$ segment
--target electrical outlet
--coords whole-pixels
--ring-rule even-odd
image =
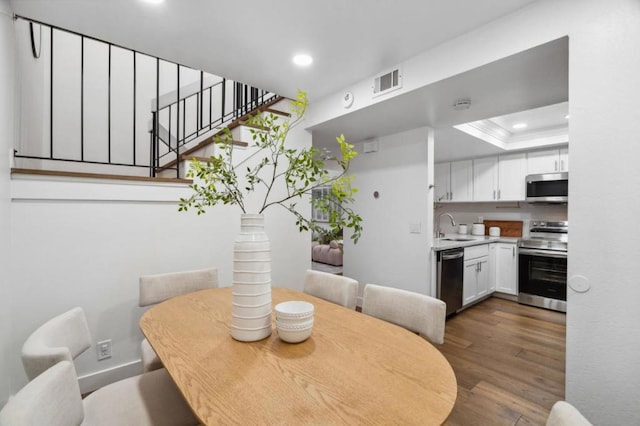
[[[106,359],[111,357],[112,355],[112,342],[109,338],[109,340],[105,340],[103,341],[97,342],[97,357],[98,361]]]

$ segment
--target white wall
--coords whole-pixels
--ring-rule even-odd
[[[561,37],[569,35],[569,71],[571,163],[570,202],[567,216],[571,224],[571,246],[568,263],[569,277],[585,276],[592,287],[587,293],[568,292],[566,398],[580,408],[594,424],[639,424],[640,418],[637,403],[640,397],[640,364],[636,361],[640,350],[640,311],[637,307],[640,291],[635,267],[640,245],[640,227],[636,226],[640,202],[640,196],[635,187],[640,180],[638,165],[640,122],[635,93],[640,85],[640,3],[636,0],[586,1],[564,0],[540,0],[513,14],[426,52],[404,63],[404,91],[442,79]],[[357,99],[365,99],[366,82],[362,82],[315,103],[312,123],[319,123],[344,113],[338,109],[340,93],[350,89]],[[367,105],[357,104],[353,110]]]
[[[81,37],[54,29],[54,56],[53,125],[54,157],[80,160],[82,151],[85,160],[107,162],[110,154],[113,163],[148,165],[150,140],[149,130],[156,99],[156,59],[142,54],[135,54],[135,106],[133,102],[134,74],[134,60],[132,52],[114,46],[111,50],[111,74],[109,74],[109,49],[106,43],[88,39],[84,43],[84,59],[81,54]],[[16,146],[20,154],[47,157],[50,153],[51,27],[36,25],[36,33],[41,32],[41,53],[39,58],[33,58],[28,21],[19,19],[14,22],[18,65],[20,69],[19,80],[21,104],[20,114],[21,118],[20,136]],[[177,64],[160,60],[159,91],[167,104],[176,100]],[[184,88],[199,80],[201,72],[181,66],[179,87]],[[196,130],[195,100],[191,98],[187,104],[187,135]],[[64,163],[65,170],[105,172],[103,167]],[[17,159],[17,167],[38,168],[40,161]],[[161,126],[169,128],[169,110],[164,110],[160,115]],[[148,168],[128,168],[128,174],[148,175]],[[175,136],[177,111],[174,105],[171,116],[171,131]],[[203,102],[204,120],[209,118],[208,95]],[[46,164],[46,169],[61,168],[60,162]],[[219,102],[215,102],[213,119],[220,113]],[[205,73],[205,78],[214,82],[220,78]],[[84,82],[81,86],[81,65],[84,61]],[[111,97],[111,126],[109,127],[109,93]],[[134,105],[136,110],[135,125],[135,157],[134,152]],[[81,121],[81,99],[83,99],[84,117]],[[182,136],[184,123],[180,122],[180,136]],[[109,151],[109,129],[111,133],[111,146]],[[109,92],[109,77],[111,81],[111,88]]]
[[[12,201],[11,206],[11,243],[12,262],[8,282],[13,295],[7,306],[13,325],[13,333],[2,341],[7,344],[8,354],[0,366],[4,383],[11,383],[11,391],[15,391],[27,381],[20,362],[20,347],[27,336],[45,320],[74,306],[82,306],[86,312],[94,344],[102,339],[113,339],[113,358],[98,362],[93,348],[78,358],[76,364],[79,375],[88,377],[80,385],[103,384],[117,376],[109,375],[96,381],[93,375],[111,367],[123,367],[139,361],[139,343],[142,337],[138,324],[144,309],[137,307],[139,275],[219,266],[221,285],[231,285],[232,244],[239,230],[239,209],[232,207],[217,207],[198,217],[194,212],[181,213],[177,212],[177,199],[188,194],[187,186],[176,184],[147,184],[97,181],[73,181],[16,176],[11,182]],[[301,289],[304,271],[310,267],[310,234],[298,232],[293,216],[283,209],[275,207],[265,212],[266,230],[272,245],[272,279],[273,285]],[[292,130],[287,141],[291,147],[310,146],[310,135],[299,126]]]
[[[8,0],[0,0],[0,94],[0,151],[0,275],[0,339],[0,392],[0,407],[12,392],[13,386],[10,374],[9,360],[15,351],[15,347],[11,345],[11,333],[13,321],[11,315],[11,305],[12,283],[8,272],[11,262],[10,232],[11,226],[9,191],[10,186],[9,173],[10,150],[13,146],[14,132],[14,66],[13,25],[11,16],[12,10]]]
[[[428,128],[421,128],[377,139],[380,150],[370,153],[362,153],[362,143],[356,144],[356,150],[361,153],[354,159],[350,172],[355,175],[354,185],[359,189],[353,209],[363,217],[363,236],[355,246],[345,231],[344,266],[344,275],[358,280],[361,285],[371,283],[395,287],[426,294],[430,294],[428,271],[430,236],[427,224],[427,146]],[[420,226],[420,233],[410,233],[410,224]],[[379,194],[379,199],[372,196],[376,190]]]
[[[592,290],[583,294],[570,291],[568,298],[567,369],[566,398],[577,403],[593,420],[593,424],[640,424],[640,412],[636,405],[640,396],[640,364],[637,360],[640,352],[640,311],[635,303],[640,297],[636,264],[640,250],[640,229],[635,225],[629,232],[624,223],[637,224],[637,213],[640,209],[640,194],[636,187],[640,179],[638,136],[640,132],[640,110],[630,94],[640,89],[640,52],[637,42],[640,38],[640,2],[632,0],[618,0],[605,2],[592,1],[576,16],[583,25],[576,25],[570,35],[569,87],[570,105],[571,171],[569,217],[571,224],[571,246],[569,258],[569,276],[582,275],[589,280]],[[601,226],[613,219],[617,226]]]

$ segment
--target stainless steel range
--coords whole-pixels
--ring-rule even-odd
[[[566,312],[567,274],[568,221],[551,221],[533,220],[530,224],[530,236],[519,243],[518,301],[521,303],[559,311]]]

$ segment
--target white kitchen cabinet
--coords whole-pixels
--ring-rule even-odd
[[[498,157],[486,157],[473,160],[473,201],[495,201],[497,196],[497,184],[498,162]]]
[[[434,200],[438,202],[444,201],[448,201],[450,190],[450,162],[444,163],[438,163],[434,164],[434,182],[435,186],[434,191]]]
[[[525,197],[526,154],[522,153],[517,154],[503,155],[496,157],[490,157],[475,159],[473,161],[474,172],[473,175],[473,201],[523,201]]]
[[[517,280],[517,268],[518,260],[517,245],[514,243],[495,243],[495,270],[495,291],[512,295],[518,295]]]
[[[521,201],[525,200],[526,191],[525,190],[525,179],[527,172],[526,154],[522,153],[516,154],[500,155],[498,161],[498,178],[497,195],[496,199],[500,201]]]
[[[489,294],[489,252],[488,245],[476,246],[465,248],[463,284],[463,306],[467,305]]]
[[[568,149],[567,147],[480,158],[461,161],[438,163],[434,164],[434,181],[435,185],[434,198],[437,202],[465,202],[474,201],[479,202],[502,201],[525,201],[526,195],[525,178],[527,174],[547,173],[551,172],[568,171]]]
[[[527,174],[533,174],[548,173],[568,171],[568,148],[553,149],[536,151],[531,151],[527,153]]]
[[[447,163],[436,163],[434,166],[434,174],[435,190],[434,195],[436,201],[445,202],[455,202],[472,201],[472,186],[473,188],[472,163],[471,159],[470,160],[459,161]]]
[[[568,148],[562,148],[559,150],[560,166],[560,170],[568,172],[569,170],[569,163]]]
[[[495,291],[496,285],[496,243],[490,243],[489,246],[489,292],[491,293]]]

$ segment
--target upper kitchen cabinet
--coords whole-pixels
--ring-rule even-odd
[[[497,200],[497,190],[498,161],[498,157],[486,157],[473,160],[473,201],[493,201]]]
[[[560,163],[561,171],[569,171],[569,161],[568,148],[561,148],[559,151]]]
[[[560,172],[568,171],[568,148],[556,148],[547,150],[535,151],[531,151],[527,153],[527,174],[534,174]]]
[[[436,163],[434,170],[435,192],[435,200],[442,202],[453,202],[472,201],[472,190],[473,186],[472,163],[470,159],[465,161],[461,161],[441,163]]]
[[[498,157],[490,157],[475,159],[473,161],[474,171],[473,175],[474,201],[521,201],[525,199],[526,156],[523,152],[518,154],[502,155]]]
[[[521,201],[525,199],[525,179],[527,172],[526,154],[522,153],[516,154],[500,155],[498,163],[498,181],[497,200],[504,201]]]
[[[540,150],[451,162],[436,163],[434,171],[435,189],[435,201],[440,202],[468,202],[525,201],[525,179],[527,174],[535,174],[568,171],[568,147]]]
[[[444,163],[438,163],[434,164],[434,182],[435,186],[434,191],[434,200],[438,202],[444,201],[448,201],[450,192],[450,165],[449,161]]]

